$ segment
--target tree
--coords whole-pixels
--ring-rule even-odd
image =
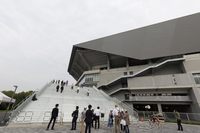
[[[22,91],[24,92],[14,93],[14,91],[10,91],[12,90],[8,91],[5,91],[1,92],[8,96],[10,97],[14,96],[12,97],[16,100],[13,106],[13,107],[17,107],[15,106],[17,105],[24,100],[29,96],[32,96],[30,95],[34,92],[32,91],[28,91],[26,92]],[[1,103],[0,110],[5,110],[7,108],[8,104],[4,103],[2,105]]]

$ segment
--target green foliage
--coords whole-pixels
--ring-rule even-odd
[[[14,93],[14,91],[4,91],[1,93],[3,93],[8,96],[11,97],[13,97],[16,101],[13,106],[15,106],[22,101],[27,97],[31,95],[33,92],[34,91],[28,91],[26,92],[22,91],[24,92]],[[7,103],[3,103],[5,104],[2,104],[1,109],[0,107],[1,110],[5,110],[7,108],[8,104]]]

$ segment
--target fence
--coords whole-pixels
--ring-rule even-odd
[[[181,116],[182,123],[191,124],[200,124],[200,113],[180,113],[180,118]],[[150,119],[150,116],[154,114],[158,114],[158,112],[156,111],[138,111],[139,118],[140,120],[142,119],[146,120]],[[175,113],[173,112],[164,112],[160,115],[162,115],[166,123],[167,122],[176,122],[176,120]]]
[[[17,105],[16,109],[11,112],[13,113],[11,113],[9,121],[10,121],[17,116],[26,105],[30,102],[31,102],[34,95],[40,95],[45,89],[51,85],[51,83],[47,83],[39,92],[36,92],[32,93],[32,95],[26,98],[21,102]]]
[[[139,117],[138,118],[138,114],[137,111],[133,108],[131,108],[131,107],[127,105],[123,102],[115,98],[110,97],[110,96],[103,91],[102,90],[98,90],[96,87],[92,87],[95,89],[103,95],[109,100],[113,101],[114,102],[120,106],[124,109],[126,109],[129,113],[130,116],[133,116],[137,121]]]

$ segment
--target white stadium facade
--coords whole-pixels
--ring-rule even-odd
[[[151,107],[150,111],[167,112],[171,112],[175,109],[182,112],[196,113],[200,113],[200,13],[196,13],[191,15],[175,19],[129,31],[94,40],[74,45],[72,51],[68,71],[77,81],[77,85],[82,86],[95,86],[108,94],[109,96],[114,97],[134,108],[139,111],[144,111],[146,105],[150,105]]]

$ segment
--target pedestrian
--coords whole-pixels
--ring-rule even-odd
[[[33,98],[32,96],[32,101],[36,101],[37,99],[36,94],[34,94]]]
[[[71,88],[73,91],[73,85],[72,83]]]
[[[63,85],[62,87],[61,85],[61,92],[59,93],[62,93],[64,89]]]
[[[85,133],[87,133],[87,131],[90,133],[91,133],[91,126],[93,113],[91,109],[93,107],[90,105],[88,105],[88,110],[86,112],[85,124],[86,123]]]
[[[80,133],[84,133],[84,123],[86,116],[86,108],[84,108],[84,109],[81,113],[80,127]]]
[[[183,127],[182,127],[180,113],[176,110],[174,110],[175,116],[177,121],[178,131],[183,131]]]
[[[89,96],[89,89],[87,89],[87,96]]]
[[[58,116],[59,109],[58,108],[59,104],[57,104],[56,103],[55,108],[52,109],[51,118],[48,125],[46,130],[49,130],[49,127],[52,121],[53,121],[53,126],[52,124],[51,130],[54,130],[54,127],[56,119]]]
[[[58,93],[59,89],[59,85],[56,86],[56,90]]]
[[[115,107],[113,110],[113,114],[115,122],[115,133],[119,133],[120,131],[120,119],[119,112],[120,114],[118,106],[116,104]]]
[[[74,112],[73,110],[72,117],[73,117],[72,122],[72,126],[71,130],[76,130],[76,127],[78,115],[79,111],[78,112],[79,106],[76,106],[76,110]]]
[[[128,111],[126,110],[124,114],[125,126],[125,133],[129,133],[129,129],[130,121]]]
[[[113,125],[113,113],[111,109],[110,111],[108,121],[108,125],[106,126],[111,128]]]
[[[124,114],[123,110],[119,112],[120,121],[121,131],[124,132],[126,123],[125,122],[124,118]]]
[[[68,84],[68,79],[65,84],[66,84],[67,87]]]
[[[79,93],[80,87],[78,85],[77,90],[77,95]]]
[[[94,110],[95,118],[95,130],[97,127],[97,123],[98,125],[98,130],[100,126],[100,117],[101,113],[99,105],[95,111]]]

